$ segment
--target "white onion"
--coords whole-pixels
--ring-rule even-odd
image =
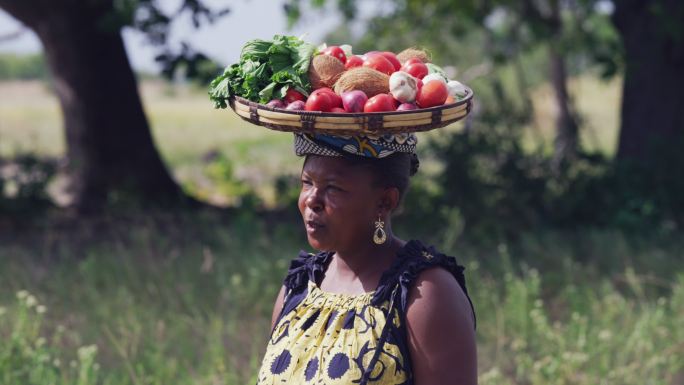
[[[417,90],[417,86],[416,79],[408,73],[401,71],[396,71],[390,76],[389,85],[390,92],[396,100],[402,103],[409,103],[415,101]]]

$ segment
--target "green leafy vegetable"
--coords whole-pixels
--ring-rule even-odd
[[[308,95],[311,86],[307,75],[311,59],[316,50],[315,46],[296,37],[290,36],[275,35],[272,41],[256,39],[245,44],[240,54],[240,62],[227,67],[222,74],[211,81],[209,92],[210,98],[214,103],[215,108],[226,108],[228,99],[232,96],[240,96],[250,100],[265,103],[275,98],[282,99],[289,88],[293,87],[304,95]]]

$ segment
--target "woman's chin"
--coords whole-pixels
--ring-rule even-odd
[[[313,249],[321,251],[325,251],[330,250],[330,248],[328,242],[320,237],[315,236],[311,234],[307,234],[307,239],[309,244]]]

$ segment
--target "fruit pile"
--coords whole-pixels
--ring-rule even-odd
[[[313,57],[307,73],[313,90],[308,97],[293,88],[288,89],[284,99],[272,99],[267,106],[289,110],[298,110],[345,113],[401,111],[407,111],[453,103],[466,95],[466,88],[458,81],[448,80],[444,71],[439,67],[429,62],[428,55],[423,51],[416,49],[407,49],[396,55],[391,52],[372,51],[360,56],[351,54],[349,47],[329,46]]]

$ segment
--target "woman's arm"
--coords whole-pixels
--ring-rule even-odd
[[[474,327],[474,318],[468,299],[456,280],[447,270],[440,268],[430,268],[420,273],[410,291],[407,306],[407,336],[416,385],[477,385],[477,354]]]
[[[284,297],[285,292],[287,288],[283,285],[281,289],[276,298],[272,314],[271,327],[271,331],[274,328],[276,320],[280,313],[283,307]]]

